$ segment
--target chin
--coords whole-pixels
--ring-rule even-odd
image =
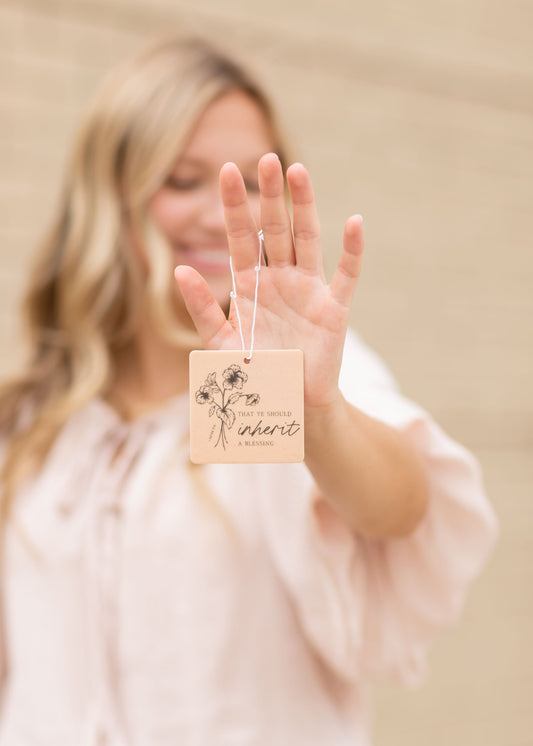
[[[205,278],[216,301],[223,309],[229,308],[231,285],[226,278],[220,281],[213,280],[212,278],[206,277]]]

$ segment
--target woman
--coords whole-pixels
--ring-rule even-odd
[[[286,170],[293,207],[292,226],[285,205],[285,150],[267,98],[243,70],[205,44],[170,41],[149,48],[110,76],[85,119],[68,166],[61,205],[32,274],[25,306],[32,351],[27,367],[2,389],[0,410],[3,439],[3,610],[4,674],[0,744],[221,744],[369,744],[365,684],[375,678],[420,679],[426,646],[436,630],[457,618],[467,585],[480,568],[494,540],[495,520],[483,494],[478,467],[470,455],[446,436],[419,407],[401,397],[381,361],[351,332],[345,344],[348,311],[362,261],[362,225],[358,215],[347,220],[340,263],[329,286],[323,276],[318,224],[309,176],[299,163]],[[251,328],[259,227],[263,232],[267,267],[261,268],[255,333],[257,349],[299,348],[304,351],[305,464],[191,465],[188,458],[188,354],[191,348],[240,349],[235,302],[227,316],[231,280],[227,247],[231,252],[243,329]]]

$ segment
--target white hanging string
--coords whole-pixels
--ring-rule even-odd
[[[245,362],[250,362],[252,358],[254,345],[254,337],[256,317],[259,279],[259,274],[261,267],[261,263],[264,240],[263,230],[258,231],[259,245],[258,261],[255,267],[256,278],[251,330],[251,337],[249,355],[245,357]],[[241,340],[242,350],[246,351],[241,319],[237,302],[237,297],[235,277],[231,256],[230,254],[230,268],[232,280],[232,290],[230,294],[234,304],[237,317],[239,332]]]

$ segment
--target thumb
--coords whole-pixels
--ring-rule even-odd
[[[178,265],[173,272],[188,312],[197,330],[203,345],[207,349],[218,349],[222,347],[223,340],[233,335],[233,330],[220,306],[215,299],[205,279],[193,268],[187,265]]]

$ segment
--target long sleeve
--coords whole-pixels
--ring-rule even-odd
[[[430,484],[429,510],[413,534],[400,539],[372,541],[354,536],[309,482],[302,487],[302,479],[294,470],[286,474],[287,491],[284,497],[263,496],[262,507],[265,531],[278,572],[295,603],[300,623],[311,645],[342,680],[352,682],[363,679],[394,679],[413,685],[423,676],[426,649],[436,632],[458,620],[469,584],[482,569],[497,535],[497,521],[484,493],[479,465],[470,453],[447,436],[425,411],[402,396],[380,359],[351,334],[346,347],[340,386],[348,400],[368,414],[403,431],[413,441],[425,464]]]
[[[4,690],[4,686],[7,675],[7,648],[5,636],[4,603],[4,592],[3,573],[0,568],[0,709]],[[0,440],[0,471],[3,467],[6,452],[6,445],[5,441],[2,437]],[[3,486],[0,479],[0,500],[3,499]],[[0,564],[1,566],[1,557],[2,553],[0,551]]]

